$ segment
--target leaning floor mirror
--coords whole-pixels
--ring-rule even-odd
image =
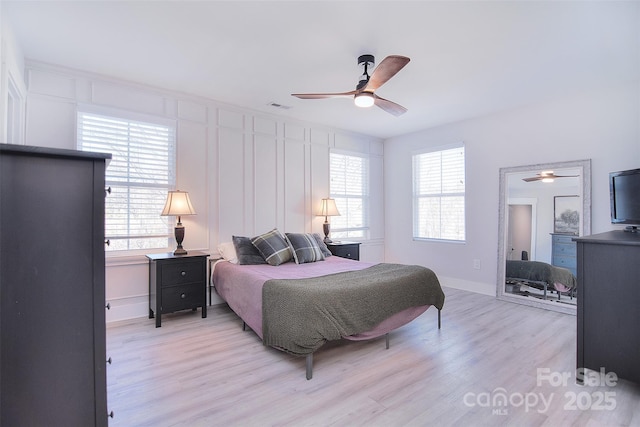
[[[577,300],[580,296],[576,278],[576,244],[572,239],[578,236],[590,235],[591,226],[591,160],[572,161],[501,168],[499,188],[499,254],[497,278],[497,298],[504,300],[562,312],[575,314]]]

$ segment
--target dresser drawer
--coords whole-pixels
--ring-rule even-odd
[[[576,257],[562,256],[554,256],[553,258],[552,265],[560,267],[562,267],[570,269],[575,269],[577,262],[577,261]]]
[[[194,282],[204,282],[204,271],[202,261],[188,262],[181,261],[183,262],[172,262],[164,263],[161,267],[161,287],[172,286]]]
[[[553,247],[553,251],[554,255],[563,256],[571,256],[575,257],[576,255],[576,246],[575,244],[567,243],[556,243]]]
[[[162,313],[166,313],[186,309],[200,307],[205,296],[206,289],[202,283],[195,283],[186,285],[166,287],[161,290],[162,295],[161,297],[162,305],[161,309]]]

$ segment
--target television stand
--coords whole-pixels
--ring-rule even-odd
[[[638,227],[636,226],[626,226],[624,230],[625,232],[636,233],[638,232]]]

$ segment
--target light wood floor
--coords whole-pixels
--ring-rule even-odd
[[[385,351],[384,338],[366,342],[329,343],[315,354],[313,380],[305,380],[304,360],[263,346],[253,331],[242,332],[242,321],[225,306],[210,307],[207,318],[202,320],[200,312],[183,312],[163,317],[162,328],[155,328],[153,320],[145,318],[110,324],[107,329],[107,349],[114,362],[108,368],[108,407],[116,413],[110,426],[340,426],[363,425],[371,426],[482,425],[554,426],[640,425],[640,386],[623,381],[611,386],[575,386],[576,317],[500,301],[492,297],[451,289],[445,289],[447,299],[442,314],[442,330],[437,329],[437,312],[432,308],[416,320],[391,334],[391,348]],[[554,378],[571,375],[566,385],[553,386],[548,380],[537,381],[537,368],[545,369]],[[507,406],[492,405],[491,399],[501,394],[508,396]],[[611,394],[603,401],[604,391]]]

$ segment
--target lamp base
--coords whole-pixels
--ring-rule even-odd
[[[175,234],[175,239],[177,243],[177,247],[175,251],[172,253],[175,255],[186,255],[187,251],[183,248],[182,243],[184,239],[185,234],[185,230],[180,221],[179,221],[176,226],[174,230]]]
[[[330,230],[330,226],[329,222],[325,220],[325,221],[323,224],[324,240],[323,238],[324,243],[331,243],[332,241],[330,237],[329,236]]]

